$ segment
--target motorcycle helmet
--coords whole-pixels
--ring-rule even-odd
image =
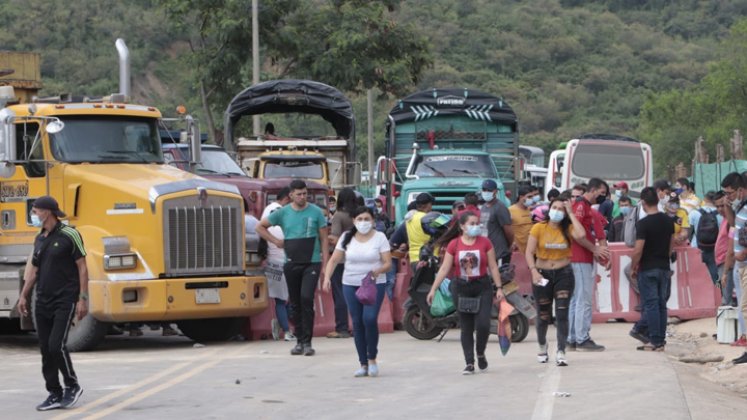
[[[421,226],[424,232],[429,235],[434,236],[440,236],[448,227],[451,217],[436,211],[433,211],[426,214],[421,220]]]

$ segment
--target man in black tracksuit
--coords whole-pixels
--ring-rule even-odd
[[[82,239],[77,230],[60,222],[59,218],[65,217],[54,198],[47,196],[37,198],[32,207],[32,225],[42,228],[35,240],[31,264],[27,268],[24,278],[25,282],[18,304],[19,309],[24,315],[28,315],[28,295],[35,284],[36,301],[34,313],[42,358],[42,370],[49,396],[43,403],[36,407],[39,411],[71,407],[77,402],[82,392],[72,365],[72,361],[66,346],[67,337],[74,315],[81,319],[88,313],[88,273],[85,259],[86,255]],[[59,373],[62,374],[65,386],[64,391],[59,380]]]

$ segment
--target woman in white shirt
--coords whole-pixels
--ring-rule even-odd
[[[354,377],[378,376],[378,367],[376,361],[379,336],[377,318],[385,294],[386,275],[391,266],[390,246],[384,233],[374,230],[374,212],[368,207],[360,206],[351,214],[354,224],[352,229],[342,234],[332,255],[324,271],[323,289],[329,292],[331,285],[331,275],[338,264],[344,260],[345,264],[342,281],[344,297],[353,322],[354,340],[361,367],[355,372]],[[370,272],[376,280],[377,297],[374,305],[364,305],[359,302],[355,294],[361,284],[362,279]]]

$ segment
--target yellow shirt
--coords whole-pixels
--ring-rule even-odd
[[[411,263],[419,261],[419,254],[422,247],[424,245],[429,241],[431,237],[423,231],[421,224],[421,219],[427,214],[418,210],[412,217],[412,218],[406,221],[406,227],[409,251],[409,258]]]
[[[688,213],[693,210],[699,208],[701,205],[701,200],[694,193],[685,198],[680,197],[680,206]]]
[[[525,252],[528,239],[532,226],[531,210],[527,209],[522,209],[517,203],[509,207],[514,235],[514,241],[518,246],[523,256]]]
[[[684,208],[679,208],[676,213],[673,217],[675,224],[675,235],[679,234],[683,228],[690,228],[688,213]],[[666,213],[671,217],[673,216],[670,213]]]
[[[559,260],[571,257],[571,244],[565,238],[561,229],[557,226],[553,226],[547,222],[536,223],[531,229],[530,235],[537,239],[537,247],[535,253],[538,259],[551,260]],[[568,230],[568,237],[570,238],[571,225]]]

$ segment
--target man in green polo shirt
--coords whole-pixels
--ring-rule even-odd
[[[321,273],[321,267],[325,266],[328,258],[327,221],[321,209],[317,206],[307,202],[307,188],[305,182],[297,179],[289,184],[291,203],[275,211],[260,221],[256,228],[257,233],[264,239],[283,249],[286,255],[286,262],[284,266],[284,274],[288,285],[290,302],[293,308],[292,319],[296,330],[297,344],[291,351],[291,355],[301,355],[312,356],[315,352],[311,345],[314,322],[314,296]],[[272,226],[281,226],[285,239],[279,239],[267,230]]]

